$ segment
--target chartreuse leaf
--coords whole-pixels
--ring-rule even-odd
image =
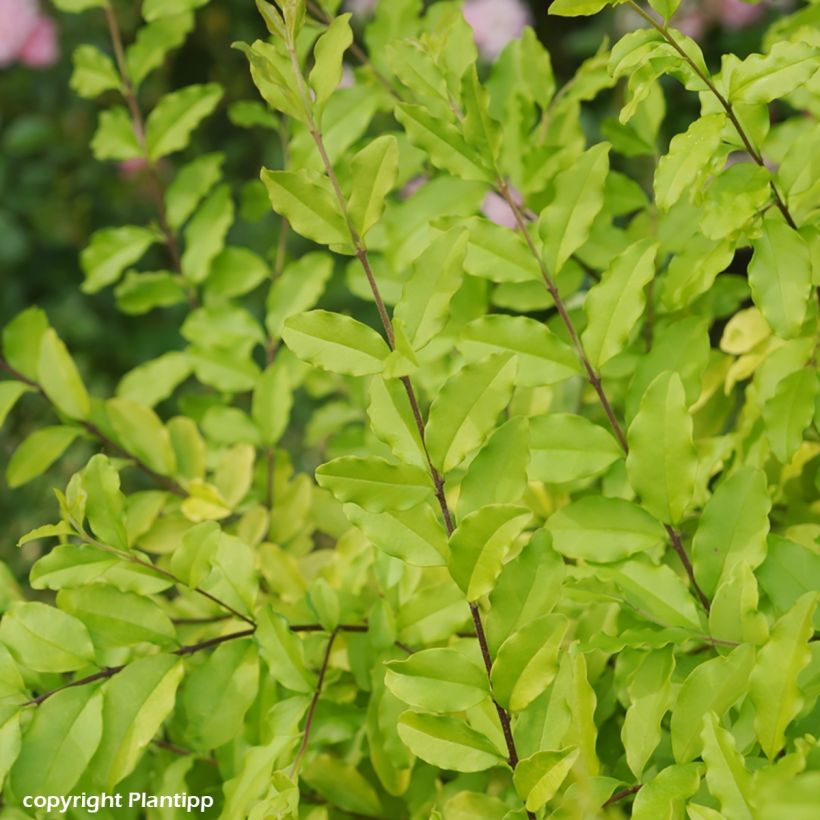
[[[706,764],[706,780],[711,794],[719,800],[723,816],[735,818],[739,820],[754,820],[753,801],[750,777],[745,767],[744,759],[736,749],[735,740],[732,734],[720,726],[718,715],[714,711],[705,713],[702,719],[702,729],[703,759]]]
[[[569,626],[569,620],[563,614],[551,614],[540,617],[520,628],[502,643],[493,664],[491,677],[494,696],[499,703],[514,712],[521,711],[546,690],[558,671],[558,659],[564,637]]]
[[[712,599],[709,615],[709,631],[713,638],[726,641],[747,642],[760,645],[767,640],[769,633],[767,617],[758,611],[759,597],[758,583],[753,570],[744,560],[735,564],[731,572],[725,575]]]
[[[342,62],[344,53],[353,41],[353,34],[349,23],[351,15],[347,13],[335,17],[316,43],[314,50],[314,64],[308,77],[308,82],[315,94],[313,105],[317,113],[317,119],[321,124],[321,116],[327,102],[340,83],[342,75]]]
[[[630,483],[641,496],[646,508],[663,522],[673,524],[679,522],[693,497],[697,472],[697,457],[692,439],[693,421],[688,411],[683,384],[678,373],[667,371],[659,375],[648,387],[641,401],[639,410],[628,429],[629,452],[626,463]]]
[[[103,731],[103,696],[98,687],[86,686],[66,689],[54,695],[37,708],[25,732],[19,755],[10,773],[10,785],[15,794],[21,796],[35,794],[64,795],[72,791],[98,747]]]
[[[385,816],[384,809],[374,788],[358,769],[340,759],[327,754],[322,754],[313,759],[306,765],[303,775],[306,782],[329,802],[344,811],[360,816],[380,818]]]
[[[58,459],[80,434],[79,428],[64,426],[50,426],[38,429],[25,438],[17,448],[9,460],[6,471],[6,479],[10,488],[16,488],[39,476]]]
[[[331,256],[325,253],[307,253],[294,262],[286,266],[282,274],[271,287],[267,301],[267,312],[265,323],[270,334],[276,338],[281,338],[283,324],[287,318],[311,308],[319,298],[332,272],[333,265]]]
[[[766,424],[766,435],[777,459],[784,464],[788,463],[800,445],[805,430],[811,422],[815,412],[815,403],[820,387],[815,369],[810,367],[805,367],[783,378],[778,384],[774,395],[765,402],[763,409],[763,417]]]
[[[181,260],[182,273],[190,282],[201,283],[208,278],[213,260],[223,251],[227,233],[233,221],[235,209],[229,186],[225,183],[214,189],[206,198],[185,228],[185,239],[186,247]]]
[[[432,482],[426,471],[419,467],[406,464],[392,464],[384,459],[376,457],[345,456],[332,460],[316,469],[316,480],[319,485],[331,491],[339,501],[355,503],[368,511],[378,513],[387,510],[407,510],[422,502],[434,492]]]
[[[252,404],[252,416],[260,433],[262,444],[275,445],[286,429],[290,416],[293,398],[290,376],[286,367],[280,363],[275,362],[267,367],[259,379],[253,393]]]
[[[274,171],[263,169],[260,176],[266,188],[274,211],[286,218],[299,234],[322,245],[350,245],[350,238],[345,221],[330,184],[325,177],[305,169],[294,171]]]
[[[352,158],[352,192],[348,207],[349,216],[354,227],[362,238],[379,220],[384,210],[386,198],[395,185],[399,168],[399,154],[398,143],[394,135],[386,135],[376,138]],[[330,27],[325,36],[330,33]]]
[[[713,595],[721,577],[728,577],[735,566],[742,561],[752,568],[759,566],[766,557],[766,541],[769,530],[768,514],[771,507],[765,473],[748,465],[742,468],[717,487],[702,512],[692,544],[693,564],[698,581],[707,596]]]
[[[395,696],[414,708],[439,712],[459,712],[473,707],[489,696],[489,685],[485,671],[481,666],[466,658],[462,653],[450,648],[433,648],[416,652],[406,660],[392,662],[386,665],[385,685]]]
[[[98,122],[98,126],[91,143],[92,153],[97,160],[112,160],[123,161],[131,159],[144,158],[144,151],[135,133],[130,115],[124,106],[119,105],[101,111]]]
[[[610,145],[602,143],[589,149],[576,159],[568,169],[559,173],[555,180],[555,193],[553,201],[541,214],[538,224],[538,230],[543,243],[543,260],[552,277],[557,276],[566,262],[588,239],[593,222],[603,206],[604,185],[609,168],[608,154]]]
[[[402,740],[414,754],[429,764],[445,769],[463,772],[476,772],[485,770],[502,763],[504,758],[496,747],[485,735],[474,729],[459,718],[407,711],[402,714],[398,722],[398,733]]]
[[[74,50],[73,58],[74,68],[70,82],[71,88],[81,96],[87,98],[93,98],[108,90],[119,90],[121,86],[121,80],[113,61],[94,46],[83,44]]]
[[[640,779],[647,763],[662,738],[661,721],[671,702],[671,677],[676,665],[672,645],[647,652],[633,674],[628,686],[630,702],[621,731],[621,736],[629,766],[635,776]]]
[[[550,800],[555,796],[580,754],[577,748],[571,747],[558,751],[540,751],[531,756],[521,760],[514,770],[513,779],[516,790],[530,812],[537,812]]]
[[[540,276],[538,265],[524,239],[517,233],[483,218],[473,217],[462,222],[469,231],[469,240],[465,265],[465,271],[471,275],[499,283],[515,283],[532,282],[543,291],[543,284],[539,282]]]
[[[270,675],[287,689],[298,692],[311,692],[315,686],[315,678],[305,665],[302,644],[298,637],[290,631],[286,620],[267,606],[257,614],[257,629],[255,635],[261,658],[267,663]]]
[[[32,530],[23,535],[17,542],[18,547],[22,546],[32,541],[38,540],[43,538],[56,537],[74,534],[74,529],[67,521],[61,521],[55,524],[43,525]],[[30,575],[29,582],[33,581],[31,574]]]
[[[767,213],[763,219],[761,236],[752,241],[753,254],[748,271],[753,300],[776,334],[784,338],[792,338],[797,335],[805,318],[811,292],[812,266],[809,247],[800,234],[788,225],[779,214]]]
[[[222,644],[204,662],[188,675],[183,686],[181,699],[187,722],[186,735],[195,748],[206,750],[214,749],[230,741],[241,731],[245,715],[257,694],[259,673],[258,649],[252,640],[241,640]]]
[[[201,155],[181,168],[166,191],[166,207],[168,223],[173,228],[178,230],[189,218],[203,198],[220,179],[224,155],[219,152]]]
[[[147,22],[152,22],[156,20],[181,13],[185,11],[190,11],[205,5],[210,0],[145,0],[142,7],[142,15]]]
[[[581,416],[563,413],[551,413],[533,418],[530,422],[530,460],[528,473],[531,480],[553,483],[561,483],[594,476],[602,473],[624,454],[613,436],[604,428]]]
[[[820,555],[808,548],[788,539],[772,535],[769,539],[769,549],[765,562],[757,569],[756,576],[765,592],[779,613],[784,613],[791,608],[802,595],[813,590],[820,588]],[[816,613],[815,620],[820,629],[820,618]]]
[[[182,12],[158,19],[137,29],[135,40],[126,50],[126,60],[130,77],[134,86],[138,87],[149,73],[162,64],[168,52],[181,45],[194,24],[194,17],[189,11]]]
[[[370,541],[381,550],[414,566],[445,566],[448,553],[447,534],[429,504],[412,507],[405,512],[391,511],[380,513],[371,513],[354,504],[345,504],[344,511],[349,520],[362,530]]]
[[[114,228],[104,228],[94,233],[88,246],[82,251],[80,259],[85,276],[82,288],[85,293],[94,293],[116,282],[127,267],[139,261],[150,246],[159,238],[153,229],[137,226],[122,226]]]
[[[174,453],[177,466],[176,473],[188,480],[203,478],[206,464],[206,445],[194,421],[186,416],[178,416],[168,420],[167,429]]]
[[[97,453],[89,462],[83,471],[83,487],[87,495],[86,514],[93,533],[105,544],[124,551],[128,548],[128,541],[124,525],[124,497],[120,491],[120,482],[119,475],[106,456]]]
[[[348,316],[323,310],[313,310],[293,316],[286,321],[282,332],[285,343],[300,358],[314,365],[330,371],[357,376],[373,374],[380,372],[390,351],[385,341],[375,330]]]
[[[94,660],[94,649],[87,629],[81,621],[51,606],[37,602],[14,604],[0,622],[0,639],[20,664],[38,672],[68,672],[83,668]]]
[[[665,536],[664,530],[657,520],[636,504],[623,499],[598,496],[586,496],[560,509],[548,519],[546,527],[553,537],[555,550],[566,557],[604,563],[618,561],[638,552],[645,552],[662,541]]]
[[[667,269],[662,296],[663,305],[671,310],[686,307],[698,296],[710,289],[718,274],[728,267],[734,256],[734,243],[728,240],[713,240],[701,235],[696,235],[688,241],[684,251],[673,256]]]
[[[399,460],[423,467],[427,465],[423,445],[404,383],[397,380],[377,377],[372,378],[369,395],[368,415],[373,433],[390,447]]]
[[[59,10],[70,13],[78,13],[91,8],[104,8],[106,4],[106,0],[54,0],[54,4]]]
[[[549,7],[549,13],[559,16],[571,17],[580,16],[589,16],[595,14],[610,4],[611,0],[555,0]]]
[[[74,362],[65,345],[53,329],[48,329],[43,334],[40,346],[37,370],[39,383],[47,396],[62,413],[71,418],[80,419],[86,418],[90,411],[90,399]]]
[[[103,735],[90,766],[94,781],[109,791],[131,773],[137,764],[143,750],[151,741],[174,708],[176,692],[184,672],[182,660],[172,655],[155,655],[132,662],[108,683],[104,692],[103,721]]]
[[[490,649],[493,655],[497,654],[498,647],[515,632],[552,611],[558,600],[565,572],[564,563],[560,557],[551,547],[549,536],[544,530],[539,530],[515,558],[504,566],[489,597],[491,608],[485,620],[485,628]]]
[[[4,326],[2,333],[3,354],[8,363],[21,373],[31,379],[37,380],[38,376],[37,372],[42,339],[49,326],[48,320],[44,312],[40,308],[30,307],[18,313],[10,322]]]
[[[670,765],[663,769],[651,780],[644,784],[636,796],[631,815],[634,820],[676,820],[683,817],[686,800],[697,792],[701,780],[702,764],[696,763]],[[690,820],[695,820],[691,813]]]
[[[426,439],[430,457],[437,468],[447,472],[457,466],[469,452],[480,446],[492,428],[497,416],[508,403],[512,390],[516,367],[515,358],[511,355],[495,354],[479,362],[469,363],[447,381],[432,403],[426,428]]]
[[[123,592],[113,587],[97,584],[61,590],[57,598],[57,603],[61,610],[73,615],[85,624],[96,646],[103,648],[129,646],[145,642],[164,647],[174,644],[176,639],[175,630],[168,616],[157,603],[145,596]]]
[[[155,160],[187,147],[191,134],[203,119],[212,113],[223,95],[222,87],[215,83],[200,85],[192,85],[169,93],[163,97],[146,119],[146,148],[149,159]]]
[[[513,504],[521,501],[527,487],[527,466],[530,456],[528,444],[528,423],[525,418],[515,417],[497,428],[471,463],[461,484],[458,501],[459,518],[488,504]]]
[[[519,385],[536,387],[560,382],[573,376],[580,372],[580,365],[573,349],[552,333],[543,322],[523,316],[490,315],[474,320],[465,326],[457,345],[468,361],[480,360],[492,353],[511,353],[516,356],[518,363],[516,380]]]
[[[491,591],[505,559],[514,542],[532,517],[530,511],[524,507],[505,504],[489,504],[466,516],[459,524],[450,537],[450,554],[448,565],[453,578],[470,601],[475,601]]]
[[[659,160],[654,178],[654,187],[657,204],[663,210],[669,210],[680,198],[714,156],[720,143],[720,137],[726,121],[724,113],[713,113],[695,119],[686,131],[672,138],[668,153]]]
[[[792,608],[774,624],[769,641],[759,650],[755,664],[750,676],[751,686],[750,693],[752,701],[756,707],[754,723],[756,735],[764,752],[769,759],[775,758],[785,746],[785,731],[791,721],[800,713],[805,701],[804,695],[798,685],[798,676],[811,660],[809,642],[814,633],[813,616],[820,595],[816,592],[809,592],[799,598]]]
[[[655,271],[655,259],[658,248],[656,243],[643,239],[633,244],[617,257],[602,277],[601,282],[592,287],[588,293],[584,305],[588,323],[582,335],[584,348],[593,366],[597,368],[624,349],[635,325],[643,314],[646,303],[645,286],[653,279]]]
[[[442,330],[448,320],[451,299],[462,284],[464,262],[467,245],[467,233],[459,228],[454,228],[437,237],[413,264],[411,275],[405,283],[401,299],[394,310],[394,317],[404,323],[406,332],[415,350],[420,350]]]
[[[731,59],[721,73],[728,82],[728,98],[732,103],[769,103],[790,93],[804,84],[817,71],[817,56],[816,45],[808,42],[784,42],[774,42],[768,54],[753,54],[741,61]]]
[[[172,475],[176,467],[175,457],[168,432],[153,409],[137,402],[121,398],[115,398],[106,402],[106,409],[109,420],[120,441],[127,451],[141,460],[149,467],[162,475]]]
[[[697,757],[701,751],[700,729],[703,715],[712,712],[721,717],[749,691],[749,676],[754,665],[755,649],[748,643],[735,648],[729,655],[703,662],[690,673],[679,690],[677,699],[672,709],[671,724],[671,735],[672,747],[676,761],[685,763]]]

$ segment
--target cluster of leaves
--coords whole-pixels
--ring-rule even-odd
[[[820,141],[820,53],[814,5],[776,22],[759,53],[709,70],[697,44],[670,26],[674,1],[634,7],[647,23],[590,59],[558,90],[548,54],[529,29],[485,72],[458,3],[381,2],[359,45],[337,1],[257,3],[271,37],[240,45],[266,105],[234,103],[235,122],[275,130],[286,166],[260,175],[280,224],[271,262],[226,240],[235,209],[216,154],[196,157],[165,188],[156,161],[181,149],[221,99],[219,86],[197,85],[172,91],[143,119],[138,84],[186,35],[199,0],[142,3],[146,23],[127,50],[106,0],[58,0],[65,10],[104,9],[114,58],[86,45],[76,53],[73,86],[82,95],[119,91],[123,104],[103,109],[93,148],[98,158],[142,160],[156,184],[156,222],[99,230],[81,257],[87,293],[114,286],[119,307],[134,314],[186,301],[185,344],[125,374],[113,399],[90,396],[66,348],[41,312],[30,308],[4,328],[0,417],[27,391],[51,402],[60,421],[23,441],[7,468],[10,485],[40,475],[79,436],[102,448],[57,496],[61,516],[20,540],[60,539],[31,569],[32,588],[56,593],[55,603],[17,600],[0,622],[0,769],[6,777],[3,818],[22,818],[21,796],[110,790],[212,793],[219,817],[530,817],[811,818],[820,786],[817,495],[819,476],[816,285],[820,282],[820,189],[811,156]],[[701,117],[665,144],[665,77],[700,95]],[[619,111],[593,145],[583,129],[582,106],[625,79]],[[287,437],[293,401],[314,408],[303,437],[324,463],[303,465],[300,444]],[[360,299],[360,318],[320,308],[329,281]],[[555,0],[553,14],[591,14],[604,0]],[[154,243],[167,248],[167,269],[133,270]],[[488,195],[505,208],[514,230],[479,215]],[[626,172],[649,161],[654,175],[642,185]],[[345,57],[359,61],[342,84]]]

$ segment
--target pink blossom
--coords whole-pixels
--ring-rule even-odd
[[[463,10],[465,19],[473,29],[477,47],[482,57],[488,60],[494,60],[508,43],[521,35],[525,27],[532,22],[530,10],[521,0],[466,0]]]
[[[18,58],[19,53],[36,29],[39,17],[39,9],[37,0],[0,0],[0,67],[8,65]]]
[[[429,180],[425,175],[419,175],[408,180],[400,190],[400,198],[404,200],[408,199],[412,196],[419,190],[426,185]]]
[[[41,14],[38,18],[34,29],[18,54],[19,60],[27,66],[37,68],[45,68],[55,63],[59,56],[59,51],[56,26],[53,19]]]
[[[487,218],[498,225],[512,229],[516,228],[517,224],[513,210],[503,197],[494,192],[488,192],[485,197],[482,204],[482,211]],[[521,199],[517,191],[513,189],[511,192],[515,201],[519,204]]]
[[[131,179],[137,176],[147,167],[147,163],[144,157],[140,156],[125,160],[118,163],[119,172],[122,177],[127,179]]]
[[[762,5],[750,5],[740,0],[720,0],[716,3],[718,16],[725,28],[735,30],[754,24],[762,17],[765,11]]]

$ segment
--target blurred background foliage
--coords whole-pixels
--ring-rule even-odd
[[[53,20],[54,43],[32,65],[18,59],[0,65],[0,326],[29,304],[43,307],[72,351],[91,390],[99,394],[110,394],[121,375],[141,362],[184,343],[178,332],[186,308],[158,310],[143,316],[127,316],[117,311],[111,289],[89,297],[79,291],[82,276],[77,258],[94,231],[105,226],[148,223],[155,215],[147,180],[140,170],[121,163],[95,161],[90,149],[99,103],[79,98],[69,86],[74,48],[84,41],[111,50],[102,14],[62,15],[42,1],[39,12]],[[281,165],[277,134],[263,127],[243,128],[231,122],[230,106],[237,101],[258,99],[242,55],[228,46],[236,40],[250,41],[262,35],[258,13],[249,0],[215,0],[197,12],[195,32],[140,89],[145,111],[167,90],[196,82],[218,81],[227,91],[219,110],[206,127],[197,130],[187,154],[174,159],[175,163],[212,150],[226,154],[225,176],[231,183],[241,212],[231,238],[270,258],[276,253],[277,227],[257,174],[260,167]],[[550,52],[559,85],[571,78],[578,65],[608,41],[639,24],[637,18],[625,9],[614,9],[587,19],[548,17],[545,0],[498,0],[470,0],[479,18],[491,1],[496,11],[507,4],[529,20]],[[708,63],[715,68],[722,52],[743,56],[757,49],[766,26],[787,7],[788,0],[749,6],[738,0],[684,0],[676,23],[701,43]],[[13,492],[0,484],[0,557],[22,578],[36,555],[16,551],[16,536],[36,525],[54,504],[51,486],[60,486],[90,455],[81,447],[75,447],[45,477]],[[14,449],[48,411],[36,396],[25,396],[20,411],[7,420],[0,444],[3,468]],[[683,129],[695,113],[698,98],[673,83],[665,88],[670,116],[664,125],[673,133]],[[585,107],[585,127],[595,137],[620,108],[618,89]],[[114,0],[127,43],[138,22],[139,3]],[[339,276],[337,290],[328,293],[333,309],[362,313],[363,304],[348,293]],[[374,0],[351,0],[347,4],[361,26]],[[16,0],[0,0],[0,21],[14,19]],[[635,179],[643,176],[639,165],[629,170]]]

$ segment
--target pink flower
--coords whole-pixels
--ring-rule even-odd
[[[717,15],[725,28],[735,30],[754,24],[764,15],[765,11],[762,5],[750,5],[740,0],[717,0]]]
[[[520,36],[526,26],[532,22],[530,11],[521,0],[466,0],[463,10],[464,17],[473,29],[477,47],[482,57],[488,60],[494,60],[509,42]]]
[[[39,17],[39,9],[37,0],[0,0],[0,67],[7,66],[17,59],[20,52],[34,32],[37,26]]]
[[[424,186],[429,181],[427,177],[423,175],[418,175],[407,181],[401,189],[399,194],[401,199],[404,200],[408,199]]]
[[[34,29],[18,54],[19,60],[27,66],[37,68],[45,68],[55,63],[59,56],[59,51],[56,26],[53,20],[41,14],[38,18]]]
[[[498,194],[494,192],[488,192],[485,197],[482,204],[482,211],[488,219],[498,225],[512,229],[515,229],[517,225],[514,213],[512,209],[506,201]]]
[[[126,179],[131,179],[139,175],[147,167],[147,163],[145,157],[135,157],[130,159],[124,160],[118,163],[119,172],[122,177]]]

